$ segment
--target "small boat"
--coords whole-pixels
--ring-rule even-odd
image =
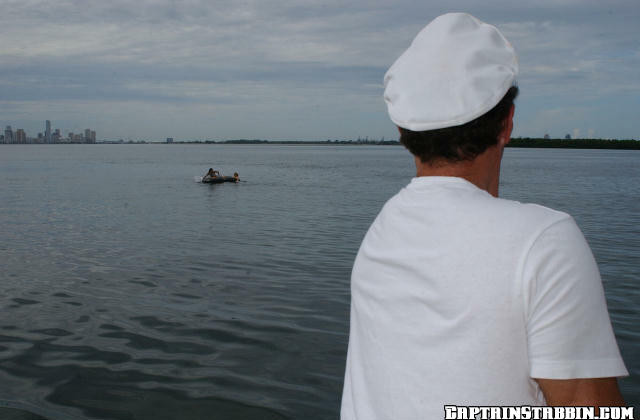
[[[201,182],[204,183],[209,183],[214,184],[228,182],[236,182],[236,178],[232,176],[220,176],[214,177],[207,176],[203,177]]]

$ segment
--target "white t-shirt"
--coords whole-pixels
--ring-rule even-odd
[[[341,413],[342,420],[416,420],[444,418],[444,405],[546,405],[535,378],[562,379],[624,376],[628,374],[620,355],[611,326],[598,268],[584,237],[570,215],[540,206],[496,198],[460,177],[418,177],[387,202],[364,238],[353,268],[351,288],[351,327]]]

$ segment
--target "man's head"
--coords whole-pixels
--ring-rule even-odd
[[[455,162],[473,159],[488,148],[498,143],[498,137],[510,129],[509,116],[518,90],[514,83],[518,68],[517,59],[512,46],[496,28],[464,13],[450,13],[436,18],[417,35],[408,49],[398,58],[385,75],[385,99],[391,119],[400,129],[402,143],[424,163],[439,161]]]
[[[412,131],[398,126],[400,133],[400,142],[415,156],[420,158],[422,163],[434,163],[438,161],[455,162],[473,159],[490,147],[495,146],[498,142],[499,136],[506,130],[511,109],[514,105],[514,101],[518,93],[518,87],[512,86],[500,102],[488,112],[477,118],[462,125],[425,131]]]

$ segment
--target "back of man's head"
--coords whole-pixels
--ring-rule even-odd
[[[497,143],[518,91],[514,84],[518,68],[517,59],[513,47],[497,29],[465,13],[449,13],[436,18],[417,35],[408,49],[398,58],[385,75],[385,99],[391,119],[399,127],[401,134],[400,140],[411,152],[426,163],[442,160],[453,162],[472,159]]]

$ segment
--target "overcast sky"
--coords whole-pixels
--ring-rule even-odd
[[[321,140],[363,137],[397,139],[382,97],[384,72],[432,18],[449,11],[464,11],[498,27],[513,44],[520,58],[520,75],[514,136],[591,137],[640,139],[640,0],[439,1],[429,0],[340,1],[325,0],[0,0],[0,124],[25,129],[30,137],[43,130],[45,118],[65,134],[90,128],[96,130],[98,139],[233,139],[240,138]]]

